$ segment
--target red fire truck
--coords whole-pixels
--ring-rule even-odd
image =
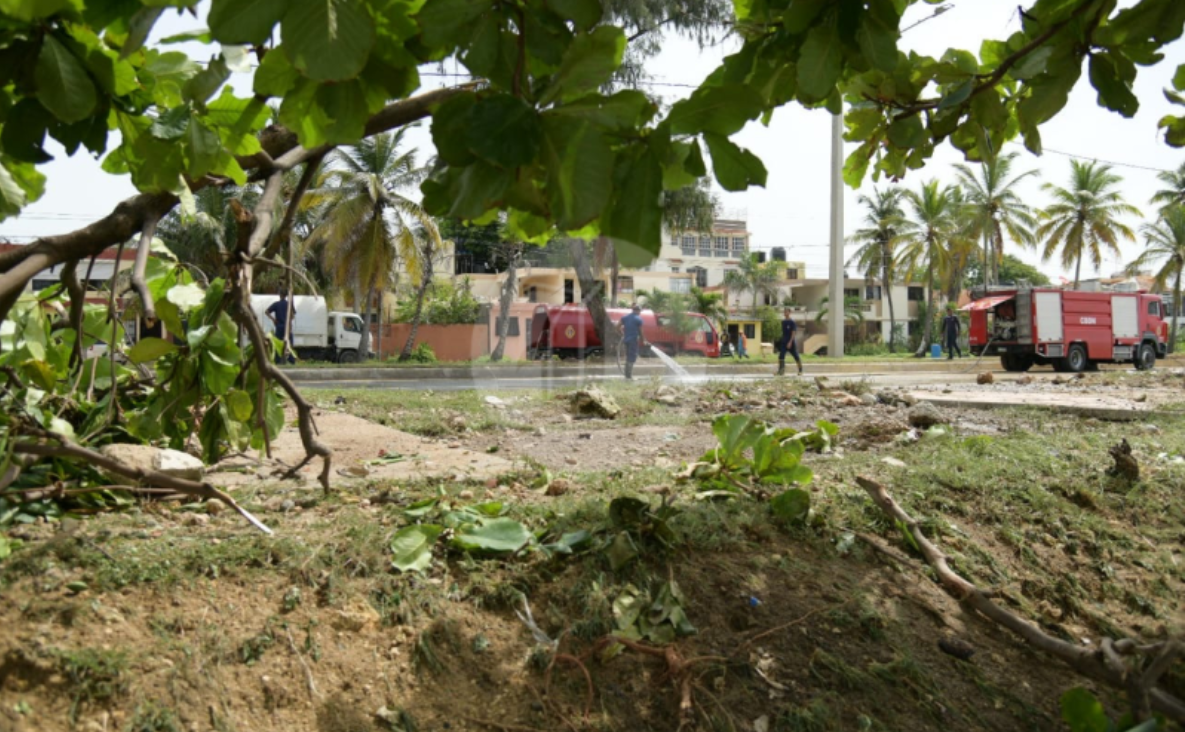
[[[556,355],[562,358],[578,358],[603,354],[602,344],[597,336],[590,312],[584,305],[541,305],[536,308],[531,324],[528,349],[533,358],[541,358]],[[720,341],[713,324],[700,313],[687,313],[696,323],[696,329],[682,337],[669,328],[669,316],[645,310],[640,313],[643,320],[643,335],[648,342],[670,355],[684,352],[714,358],[720,356]],[[606,313],[615,326],[630,310],[607,308]]]
[[[1161,296],[1145,292],[1087,292],[1035,288],[972,293],[974,300],[962,309],[970,311],[970,351],[976,355],[999,355],[1004,369],[1023,373],[1035,365],[1052,365],[1056,371],[1078,372],[1097,369],[1099,363],[1133,363],[1140,370],[1153,369],[1156,359],[1166,355],[1168,328]]]

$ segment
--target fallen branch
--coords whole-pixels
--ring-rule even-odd
[[[84,461],[92,466],[130,478],[136,482],[169,489],[192,496],[207,499],[218,499],[248,520],[251,524],[265,533],[272,534],[271,529],[242,507],[230,496],[212,485],[175,477],[156,471],[135,468],[98,452],[67,442],[56,437],[60,444],[50,444],[43,442],[16,442],[13,446],[14,453],[43,457],[61,457]]]
[[[1025,619],[993,602],[989,594],[953,571],[948,564],[946,556],[923,534],[920,524],[900,507],[888,493],[884,485],[862,475],[856,481],[888,517],[905,526],[928,564],[933,568],[940,583],[950,595],[967,607],[1017,635],[1029,645],[1056,657],[1078,672],[1129,693],[1135,714],[1146,697],[1150,708],[1177,722],[1185,722],[1185,702],[1153,685],[1179,652],[1179,645],[1172,641],[1141,647],[1132,642],[1118,641],[1135,656],[1155,655],[1155,659],[1144,674],[1138,674],[1124,663],[1115,649],[1116,643],[1109,638],[1102,639],[1100,650],[1080,647],[1049,635]]]
[[[312,672],[303,655],[299,650],[296,645],[290,629],[285,625],[285,630],[291,649],[299,661],[305,674],[307,687],[311,698],[314,702],[319,701],[320,695],[316,687]]]

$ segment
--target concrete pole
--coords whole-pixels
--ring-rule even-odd
[[[841,358],[844,354],[844,270],[843,197],[843,121],[842,114],[833,115],[832,124],[831,157],[831,200],[829,290],[828,331],[828,353],[830,357]]]

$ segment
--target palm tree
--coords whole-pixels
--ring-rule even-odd
[[[345,289],[354,288],[359,312],[368,316],[377,290],[380,295],[397,277],[399,260],[413,282],[418,282],[418,304],[411,334],[414,339],[424,295],[431,280],[423,275],[429,271],[432,252],[440,250],[441,240],[435,223],[416,201],[400,193],[419,185],[427,170],[416,166],[415,149],[403,153],[399,149],[406,131],[405,127],[396,132],[378,134],[357,144],[335,151],[316,187],[307,194],[322,218],[309,235],[308,245],[321,247],[326,268],[337,285]],[[364,354],[370,344],[368,327],[364,330],[361,348]]]
[[[1163,291],[1168,280],[1173,279],[1172,319],[1170,325],[1169,352],[1174,351],[1177,335],[1177,317],[1181,310],[1182,275],[1185,270],[1185,205],[1176,205],[1162,209],[1161,218],[1154,224],[1146,224],[1140,228],[1146,244],[1146,250],[1128,265],[1128,272],[1135,275],[1142,268],[1155,262],[1163,262],[1155,275],[1154,285],[1158,291]]]
[[[1185,163],[1183,163],[1174,171],[1163,171],[1157,174],[1157,178],[1169,187],[1155,192],[1151,200],[1151,204],[1159,204],[1161,214],[1171,207],[1185,205]]]
[[[758,296],[766,295],[771,296],[776,295],[780,276],[776,264],[772,262],[766,263],[759,262],[756,254],[749,254],[741,258],[738,269],[726,271],[723,282],[730,292],[734,291],[740,294],[750,291],[753,295],[752,313],[756,313]]]
[[[940,276],[951,279],[952,250],[965,250],[969,241],[965,235],[961,215],[962,197],[955,186],[941,186],[936,179],[923,184],[919,191],[906,191],[905,196],[911,210],[912,218],[905,218],[899,225],[899,243],[901,247],[895,265],[906,270],[911,278],[917,273],[924,272],[928,293],[923,336],[915,356],[922,357],[933,336],[933,316],[935,309],[935,280]]]
[[[1014,189],[1017,183],[1029,176],[1038,174],[1037,170],[1031,170],[1009,179],[1013,162],[1020,154],[1011,153],[1001,156],[992,156],[981,163],[977,172],[962,163],[954,166],[966,199],[968,233],[971,238],[984,241],[985,285],[998,281],[999,265],[1003,258],[1005,233],[1016,243],[1031,247],[1035,242],[1033,231],[1037,224],[1033,210],[1020,197]]]
[[[846,324],[849,320],[855,323],[857,336],[862,335],[863,329],[859,327],[864,324],[863,303],[858,296],[847,295],[843,299],[843,318]],[[825,322],[829,313],[829,296],[825,296],[820,301],[820,309],[816,317],[816,322],[821,323]]]
[[[895,280],[894,249],[899,228],[904,216],[901,201],[904,191],[898,188],[874,189],[874,198],[861,195],[857,201],[866,208],[864,221],[866,226],[856,231],[852,238],[853,243],[862,244],[850,261],[859,267],[868,279],[874,279],[879,275],[883,290],[887,297],[890,323],[889,350],[895,354],[895,315],[891,288]]]
[[[160,221],[156,234],[181,262],[196,268],[211,280],[227,276],[226,257],[235,244],[236,224],[230,204],[232,199],[238,199],[248,209],[253,208],[260,192],[253,186],[239,188],[234,186],[223,187],[209,186],[195,192],[195,213],[188,217],[183,216],[179,209],[175,209]]]
[[[1074,290],[1078,287],[1083,256],[1088,256],[1096,269],[1101,266],[1104,248],[1116,254],[1120,253],[1118,242],[1120,238],[1135,241],[1133,230],[1118,220],[1121,215],[1142,215],[1138,209],[1126,203],[1119,192],[1113,189],[1123,180],[1120,176],[1111,172],[1111,167],[1100,163],[1071,160],[1070,188],[1064,188],[1048,183],[1042,187],[1053,195],[1055,201],[1038,214],[1043,222],[1037,232],[1037,237],[1045,240],[1043,257],[1046,262],[1061,250],[1061,263],[1064,268],[1075,267]]]
[[[728,312],[722,293],[708,293],[698,287],[692,286],[689,293],[689,306],[692,311],[703,315],[708,319],[717,323],[727,322]]]

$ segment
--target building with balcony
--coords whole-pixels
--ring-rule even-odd
[[[671,235],[664,231],[662,246],[657,259],[646,269],[653,272],[665,272],[691,275],[687,287],[696,286],[702,289],[722,285],[726,271],[737,268],[742,258],[750,253],[750,235],[747,229],[747,222],[737,219],[717,219],[710,232],[682,232]]]

